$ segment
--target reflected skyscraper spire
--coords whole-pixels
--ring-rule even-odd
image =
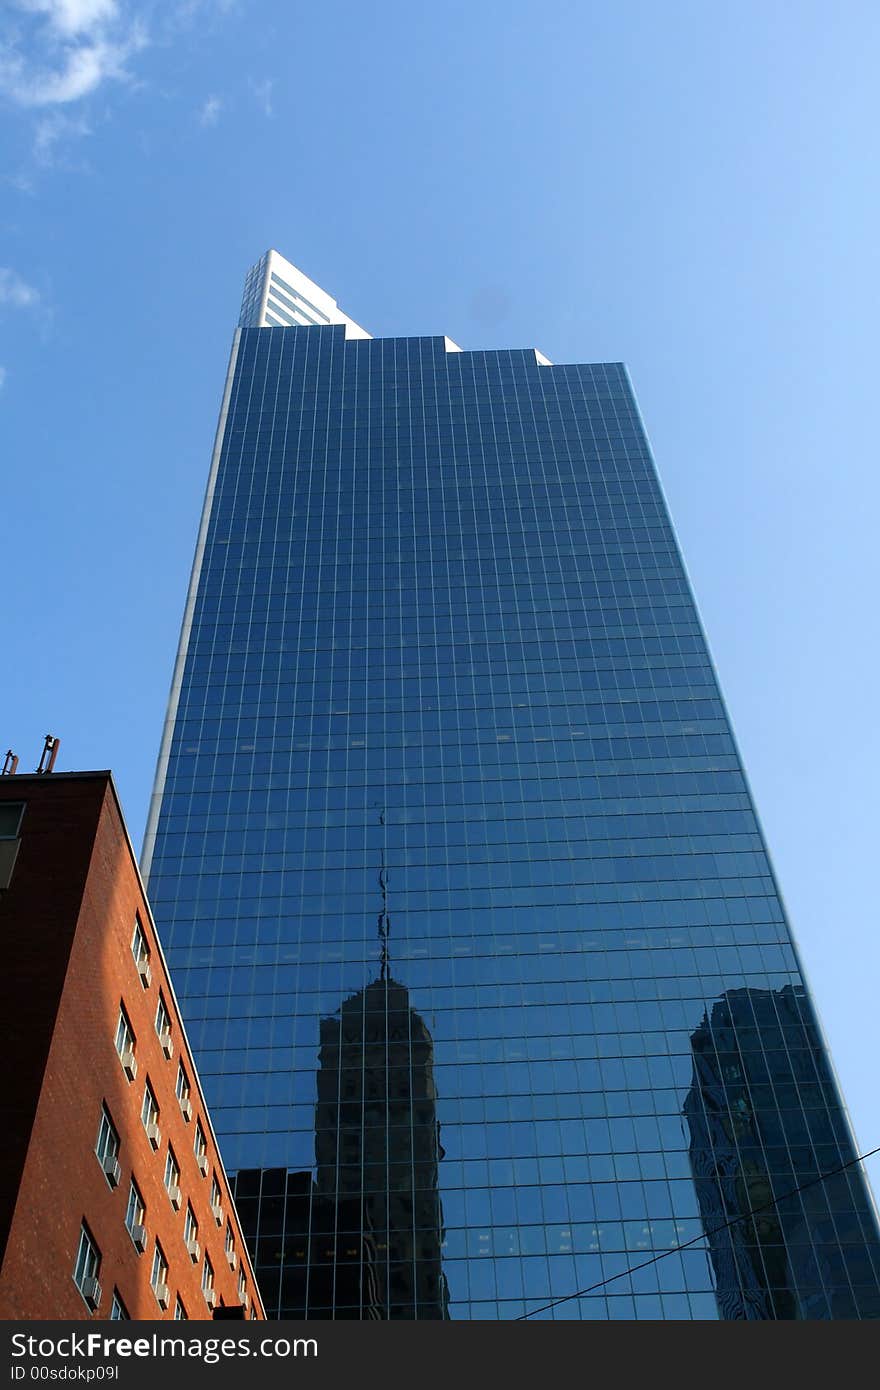
[[[554,1311],[583,1318],[872,1317],[880,1315],[880,1237],[861,1173],[820,1185],[830,1218],[796,1227],[783,1205],[754,1233],[658,1260],[630,1282],[613,1276],[698,1234],[711,1216],[801,1184],[852,1154],[839,1097],[816,1038],[788,1063],[768,1056],[790,1048],[804,989],[800,965],[626,371],[620,363],[553,364],[535,348],[464,352],[446,337],[373,338],[295,267],[272,252],[249,275],[229,364],[145,844],[149,890],[228,1171],[239,1171],[243,1207],[251,1204],[265,1302],[298,1316],[517,1318],[580,1288],[592,1291]],[[721,1067],[716,1030],[729,1034]]]
[[[448,1290],[442,1268],[443,1223],[438,1166],[443,1158],[433,1068],[433,1039],[425,1021],[411,1006],[407,988],[390,975],[389,871],[382,839],[377,880],[381,905],[377,920],[378,965],[376,978],[320,1021],[315,1114],[315,1177],[305,1172],[268,1174],[268,1183],[284,1192],[283,1239],[271,1242],[260,1228],[260,1205],[249,1200],[267,1181],[258,1171],[238,1174],[238,1196],[244,1199],[245,1233],[269,1261],[268,1281],[260,1268],[281,1316],[350,1319],[448,1319]],[[384,832],[384,811],[376,821]]]
[[[384,973],[363,990],[345,1000],[337,1014],[322,1020],[316,1115],[316,1190],[321,1197],[358,1220],[352,1235],[363,1237],[372,1262],[371,1293],[380,1316],[396,1318],[448,1318],[448,1293],[441,1265],[443,1223],[438,1168],[443,1155],[436,1109],[432,1038],[424,1019],[412,1009],[407,988]],[[347,1314],[338,1305],[336,1316]]]
[[[359,1229],[375,1249],[376,1298],[386,1317],[448,1318],[448,1293],[441,1265],[443,1226],[439,1189],[439,1161],[443,1157],[436,1108],[432,1037],[425,1021],[411,1006],[407,988],[390,975],[389,869],[383,836],[378,877],[381,904],[376,926],[380,950],[378,978],[343,1002],[338,1014],[321,1020],[316,1121],[317,1192],[343,1209],[360,1211]],[[377,818],[384,833],[385,810]]]
[[[442,1267],[443,1225],[439,1172],[442,1151],[433,1072],[433,1041],[425,1021],[412,1009],[406,987],[382,975],[343,1003],[335,1014],[321,1020],[314,1144],[315,1171],[240,1170],[234,1191],[245,1235],[255,1252],[258,1280],[271,1317],[373,1319],[448,1319],[449,1293]]]

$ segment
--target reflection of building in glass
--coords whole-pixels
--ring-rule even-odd
[[[371,1236],[358,1231],[362,1209],[359,1201],[335,1202],[320,1195],[317,1190],[311,1172],[281,1169],[240,1169],[235,1178],[236,1203],[242,1203],[241,1223],[248,1244],[268,1286],[268,1316],[301,1319],[357,1318],[377,1320],[386,1317],[375,1276],[376,1250]]]
[[[334,1047],[349,1048],[340,1000],[354,1016],[376,990],[376,864],[389,865],[395,917],[393,969],[415,1014],[430,1021],[436,1102],[413,1070],[412,1110],[425,1109],[424,1144],[410,1159],[428,1170],[435,1122],[442,1123],[444,1264],[451,1319],[514,1318],[582,1287],[595,1292],[558,1308],[560,1318],[718,1318],[710,1257],[692,1249],[618,1280],[616,1274],[696,1234],[701,1216],[682,1119],[705,1002],[741,990],[776,993],[802,987],[799,965],[626,371],[619,363],[553,365],[534,349],[460,351],[445,337],[371,339],[292,268],[269,256],[251,275],[232,352],[146,842],[149,891],[228,1168],[304,1174],[315,1163],[315,1076],[321,1074],[317,1197],[348,1202],[346,1145],[354,1166],[400,1174],[397,1143],[322,1118],[350,1101],[323,1077]],[[433,1270],[440,1218],[428,1216],[415,1182],[366,1198],[350,1245],[323,1242],[340,1289],[340,1250],[374,1273],[348,1306],[443,1310],[445,1297],[408,1272],[414,1241]],[[850,1176],[848,1205],[835,1210],[837,1244],[824,1256],[835,1313],[876,1311],[880,1285],[862,1277],[880,1236],[864,1215],[863,1179]],[[788,1135],[790,1111],[803,1104],[817,1163],[823,1134],[840,1123],[836,1090],[797,1075],[760,1099]],[[409,1234],[381,1249],[391,1211]],[[342,1171],[331,1179],[328,1156],[342,1144]],[[799,1290],[797,1306],[816,1316],[819,1305]]]
[[[448,1294],[441,1264],[443,1233],[438,1164],[443,1155],[436,1115],[432,1038],[423,1019],[411,1008],[406,987],[384,976],[346,1000],[335,1016],[322,1019],[315,1122],[316,1179],[306,1172],[264,1172],[259,1190],[260,1171],[240,1170],[237,1180],[246,1232],[256,1243],[258,1265],[267,1264],[268,1299],[277,1295],[280,1317],[391,1318],[447,1318]],[[270,1199],[265,1205],[251,1200],[264,1194]]]
[[[410,1006],[407,989],[392,979],[382,977],[344,1002],[337,1016],[322,1019],[316,1124],[317,1190],[321,1197],[360,1218],[353,1231],[369,1240],[376,1257],[374,1271],[379,1304],[393,1317],[446,1317],[447,1291],[441,1268],[442,1221],[438,1165],[442,1156],[436,1112],[432,1038],[422,1018]]]
[[[863,1244],[863,1231],[871,1231],[872,1208],[859,1175],[854,1170],[819,1184],[814,1179],[856,1157],[804,990],[787,986],[779,990],[730,989],[714,1004],[692,1036],[693,1082],[683,1107],[690,1134],[690,1159],[715,1276],[720,1315],[727,1319],[788,1319],[852,1317],[854,1306],[880,1313],[874,1292],[875,1276]],[[840,1239],[850,1246],[845,1263],[838,1248]],[[755,1217],[735,1222],[734,1217],[756,1210]]]

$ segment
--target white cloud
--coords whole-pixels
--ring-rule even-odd
[[[40,297],[38,291],[26,282],[13,269],[0,267],[0,305],[9,305],[13,307],[34,307],[38,302]]]
[[[198,114],[198,118],[199,122],[202,126],[207,127],[215,125],[219,119],[223,104],[220,98],[216,96],[210,96],[204,103]]]
[[[0,88],[19,105],[31,107],[64,104],[77,100],[93,92],[106,78],[122,76],[124,60],[128,53],[114,45],[95,43],[70,49],[64,54],[60,65],[53,70],[48,68],[33,69],[17,57],[0,62]]]
[[[18,10],[30,13],[37,18],[25,41],[19,36],[18,45],[8,42],[0,48],[0,91],[18,105],[26,107],[57,106],[77,101],[92,93],[108,79],[124,79],[127,75],[125,64],[130,56],[146,43],[142,27],[122,16],[117,0],[16,0]]]
[[[70,37],[93,30],[98,25],[117,18],[118,14],[117,0],[18,0],[19,8],[45,15],[49,21],[60,33]]]
[[[7,370],[4,366],[0,365],[0,391],[4,387],[7,377]]]

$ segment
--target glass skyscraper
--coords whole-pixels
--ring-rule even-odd
[[[553,365],[534,350],[463,352],[443,337],[372,339],[275,252],[252,271],[234,341],[145,845],[150,893],[269,1315],[321,1318],[821,1319],[880,1317],[880,1234],[815,1018],[626,373],[621,364]]]

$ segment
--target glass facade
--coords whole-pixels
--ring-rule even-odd
[[[880,1316],[880,1235],[859,1168],[816,1181],[855,1156],[626,374],[619,364],[547,366],[533,351],[450,352],[443,338],[353,340],[337,325],[237,333],[152,825],[149,890],[268,1311],[288,1317],[487,1319],[547,1319],[851,1318]]]

